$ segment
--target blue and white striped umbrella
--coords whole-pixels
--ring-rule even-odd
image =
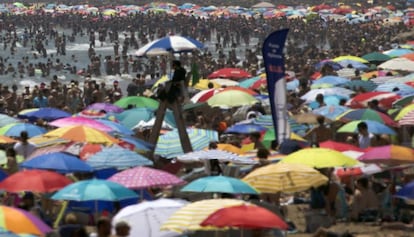
[[[159,137],[156,147],[155,154],[167,158],[173,158],[178,156],[184,154],[181,144],[179,134],[177,129],[170,131]],[[208,147],[209,143],[212,141],[218,141],[218,135],[217,131],[200,129],[187,128],[187,133],[189,137],[193,150],[193,151],[197,151],[202,150]]]
[[[147,44],[141,48],[136,51],[135,56],[152,56],[163,55],[171,53],[190,51],[198,49],[204,48],[204,45],[200,42],[194,39],[188,37],[178,36],[169,36],[153,41]]]
[[[229,152],[221,150],[211,149],[213,150],[203,150],[192,152],[187,153],[183,155],[177,156],[177,159],[182,162],[194,162],[208,160],[216,159],[222,162],[231,162],[235,164],[255,164],[258,162],[254,160],[253,161],[253,157],[241,157],[236,154]]]
[[[109,147],[104,147],[101,151],[96,153],[97,154],[92,155],[87,159],[86,163],[96,170],[103,169],[111,168],[124,169],[138,166],[142,166],[153,165],[153,162],[145,157],[137,153],[127,149],[121,147],[116,145]]]

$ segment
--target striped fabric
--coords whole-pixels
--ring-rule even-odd
[[[155,150],[155,154],[166,158],[173,158],[184,154],[181,144],[179,134],[177,128],[175,130],[168,132],[163,135],[159,137]],[[216,131],[210,130],[187,128],[187,133],[189,137],[193,150],[194,151],[199,151],[204,149],[208,147],[209,143],[212,141],[218,141],[218,134]]]
[[[205,160],[216,159],[223,162],[231,162],[235,164],[254,164],[258,162],[246,157],[241,157],[233,153],[227,152],[228,151],[216,150],[200,150],[202,151],[198,151],[187,153],[183,155],[178,156],[177,159],[182,162],[192,162],[201,161]]]
[[[248,203],[241,200],[233,199],[210,199],[191,203],[187,205],[180,209],[176,212],[161,226],[161,230],[165,230],[183,233],[191,231],[204,230],[214,230],[218,228],[209,226],[205,227],[200,226],[200,223],[206,219],[209,215],[220,209],[227,207],[236,206]]]
[[[243,180],[251,185],[261,192],[264,193],[272,193],[283,192],[287,193],[303,191],[313,187],[317,187],[326,183],[329,179],[314,169],[304,165],[296,164],[290,164],[278,163],[276,164],[272,164],[255,170],[247,175]]]
[[[153,165],[152,161],[139,154],[128,149],[123,148],[117,145],[109,147],[103,147],[101,151],[89,157],[86,162],[88,164],[96,170],[102,169],[113,168],[122,169],[139,166]]]
[[[414,125],[414,110],[412,111],[411,111],[405,114],[398,122],[399,125]]]

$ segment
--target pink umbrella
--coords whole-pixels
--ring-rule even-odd
[[[383,146],[368,148],[366,152],[357,159],[360,161],[366,163],[375,163],[380,164],[391,165],[412,164],[414,161],[414,150],[411,148],[402,146],[394,145],[386,145],[388,146]]]
[[[83,117],[68,117],[66,118],[59,119],[52,121],[54,122],[48,123],[52,126],[59,127],[76,126],[80,125],[83,126],[87,126],[101,131],[108,132],[113,130],[113,129],[95,120]]]
[[[162,187],[172,185],[180,185],[185,184],[185,181],[172,174],[161,170],[145,167],[137,167],[128,169],[114,175],[107,180],[109,180],[120,184],[128,188],[133,189],[138,189],[158,187]]]

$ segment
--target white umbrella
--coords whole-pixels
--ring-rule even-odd
[[[156,118],[155,117],[148,121],[141,120],[138,124],[136,124],[133,128],[132,126],[132,130],[138,129],[139,130],[143,130],[150,129],[154,126]],[[162,129],[169,130],[173,130],[174,128],[175,127],[171,125],[165,121],[163,121],[162,124]]]
[[[163,223],[168,220],[170,216],[178,210],[184,206],[189,203],[183,200],[167,199],[160,199],[153,201],[149,201],[143,202],[139,204],[133,205],[128,206],[119,211],[112,220],[112,224],[115,226],[117,222],[123,221],[127,222],[131,228],[130,232],[130,236],[161,237],[170,237],[179,236],[182,235],[176,232],[166,231],[161,231],[160,228]]]
[[[202,161],[207,160],[216,159],[223,162],[231,162],[235,164],[255,164],[258,162],[257,161],[247,158],[243,158],[239,156],[236,154],[230,152],[219,150],[214,149],[210,150],[202,150],[193,152],[185,153],[187,154],[177,156],[177,159],[182,162],[189,162]]]
[[[352,94],[356,92],[353,91],[348,89],[338,87],[335,87],[331,88],[315,89],[311,90],[301,97],[301,99],[308,101],[315,101],[316,96],[319,94],[321,94],[325,96],[332,95],[342,96],[347,97]]]
[[[379,65],[378,68],[380,68],[390,70],[397,70],[413,72],[414,70],[414,61],[404,58],[395,58],[390,60],[389,60]]]
[[[168,36],[160,39],[155,40],[147,44],[141,48],[136,51],[136,56],[148,56],[165,55],[171,53],[190,51],[198,49],[204,48],[204,45],[200,42],[194,39],[188,37],[178,36]]]
[[[219,84],[221,86],[227,86],[229,87],[234,86],[238,86],[239,84],[239,82],[228,79],[222,78],[216,78],[218,79],[214,79],[210,80],[211,82]]]

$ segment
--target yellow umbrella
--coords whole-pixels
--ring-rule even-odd
[[[397,115],[395,118],[396,121],[400,120],[406,115],[412,111],[414,111],[414,104],[410,104],[406,106],[402,109],[401,110]]]
[[[15,140],[6,136],[0,135],[0,144],[15,143],[18,141],[16,140]]]
[[[182,233],[190,231],[205,230],[216,230],[219,228],[210,226],[203,227],[199,224],[206,219],[209,215],[220,209],[233,206],[236,206],[249,203],[244,201],[235,199],[208,199],[191,203],[183,207],[170,216],[168,220],[161,226],[161,230],[172,231]]]
[[[217,149],[220,150],[231,152],[239,155],[246,153],[244,152],[240,149],[241,148],[235,146],[231,144],[225,143],[220,143],[218,144],[217,145]]]
[[[159,84],[169,81],[169,77],[166,75],[162,76],[159,80],[156,81],[152,87],[152,89],[156,88]]]
[[[342,153],[331,149],[325,148],[307,148],[295,152],[290,154],[281,160],[280,162],[284,163],[288,163],[301,164],[316,168],[326,168],[333,167],[348,166],[348,167],[356,165],[358,162],[350,157],[345,155]]]
[[[303,191],[313,187],[317,187],[328,182],[328,178],[316,170],[305,165],[284,163],[278,163],[276,164],[271,164],[257,169],[248,174],[248,175],[242,179],[258,190],[263,193],[270,193],[285,192],[287,193]]]
[[[43,135],[45,137],[56,137],[65,139],[76,142],[85,142],[98,144],[102,144],[111,145],[119,142],[118,140],[101,131],[85,126],[68,126],[53,130]]]
[[[291,132],[290,137],[290,139],[300,141],[306,142],[308,141],[295,133]]]
[[[196,89],[200,90],[204,90],[209,89],[208,84],[211,83],[213,84],[214,88],[220,88],[221,86],[220,84],[216,83],[213,82],[208,79],[200,79],[198,83],[194,85],[193,86],[191,81],[190,80],[189,86],[191,86]]]
[[[344,60],[349,60],[356,61],[362,63],[368,63],[368,61],[360,57],[348,55],[344,56],[340,56],[333,59],[332,60],[332,61],[337,62]]]

